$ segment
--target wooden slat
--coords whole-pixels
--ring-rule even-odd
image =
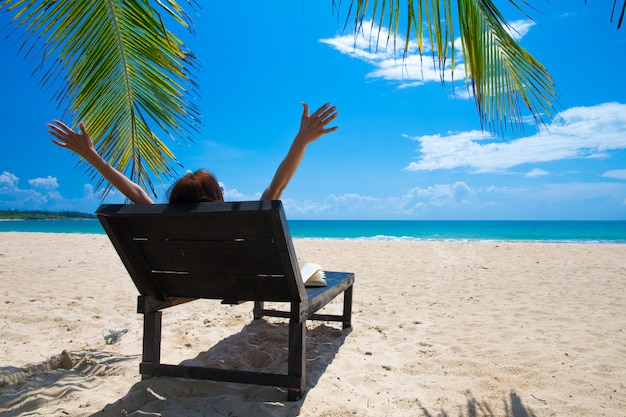
[[[223,369],[216,368],[161,364],[162,365],[154,365],[150,363],[140,363],[140,373],[152,376],[163,376],[228,382],[275,386],[291,388],[299,388],[299,378],[284,374],[280,374]]]
[[[224,274],[217,275],[209,274],[201,274],[179,275],[154,273],[155,279],[168,296],[205,298],[210,299],[228,299],[245,300],[290,301],[294,300],[294,295],[289,292],[284,276],[266,277]]]
[[[266,240],[238,240],[232,241],[224,241],[204,240],[188,241],[166,240],[136,240],[135,244],[140,248],[146,263],[152,270],[163,271],[179,271],[191,273],[200,273],[208,271],[213,274],[231,273],[236,274],[280,274],[284,271],[276,245]]]
[[[132,236],[139,238],[186,240],[230,240],[240,238],[262,240],[272,236],[270,221],[271,213],[258,212],[244,213],[196,213],[186,215],[178,214],[165,216],[159,215],[152,215],[127,217],[127,229]]]

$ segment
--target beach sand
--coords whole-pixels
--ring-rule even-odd
[[[370,416],[612,416],[626,416],[626,245],[484,242],[424,242],[344,240],[294,240],[298,256],[322,264],[326,269],[356,272],[352,331],[343,331],[335,324],[310,322],[307,340],[307,391],[301,401],[287,402],[285,392],[279,388],[166,378],[140,379],[138,372],[141,350],[142,316],[136,313],[137,291],[105,235],[0,233],[0,415],[5,416]],[[252,369],[279,370],[284,368],[286,327],[280,319],[252,322],[251,303],[224,307],[216,301],[196,301],[164,311],[162,360],[173,364],[188,361],[238,366]],[[332,310],[341,306],[339,300],[328,307]]]

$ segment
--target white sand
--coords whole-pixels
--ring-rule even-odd
[[[269,387],[162,378],[141,381],[138,372],[141,349],[142,316],[136,313],[136,290],[105,235],[0,233],[0,415],[5,416],[298,416],[626,416],[626,245],[348,241],[296,240],[298,256],[320,263],[327,269],[356,272],[352,332],[342,332],[337,324],[308,324],[308,387],[303,400],[287,403],[284,391]],[[280,320],[252,322],[251,303],[225,307],[214,301],[198,301],[164,311],[163,360],[174,364],[187,360],[269,370],[284,368],[286,327]],[[116,343],[106,345],[104,336],[108,330],[127,330]]]

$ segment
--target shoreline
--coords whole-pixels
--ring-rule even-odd
[[[621,246],[626,245],[626,240],[622,241],[602,240],[593,240],[589,241],[583,240],[553,240],[549,239],[537,240],[511,239],[481,239],[457,238],[459,239],[443,238],[439,239],[433,238],[424,238],[405,236],[401,237],[391,236],[357,237],[292,237],[293,240],[312,241],[354,241],[377,242],[422,242],[427,243],[431,242],[456,243],[509,243],[514,244],[518,243],[555,244],[590,245],[614,245]],[[65,232],[35,231],[0,231],[0,235],[7,234],[25,234],[60,235],[106,236],[105,232],[100,233],[80,232]]]
[[[35,411],[43,415],[112,416],[133,412],[198,417],[205,415],[311,416],[316,415],[361,416],[510,415],[575,415],[616,416],[626,410],[626,291],[626,258],[622,244],[589,244],[498,242],[389,241],[293,239],[297,255],[331,270],[356,272],[352,331],[346,333],[334,325],[310,323],[307,340],[307,393],[301,401],[287,402],[283,391],[271,387],[159,378],[141,380],[137,370],[141,352],[142,317],[136,313],[137,291],[105,234],[0,233],[0,386],[0,409],[16,415]],[[285,327],[282,321],[252,322],[251,303],[224,307],[216,301],[199,300],[164,312],[163,359],[168,362],[209,361],[258,369],[284,366],[283,345]],[[126,331],[115,344],[105,343],[108,330]]]

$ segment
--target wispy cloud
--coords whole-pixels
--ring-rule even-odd
[[[445,81],[452,81],[452,71],[448,60],[443,71],[436,67],[431,57],[431,45],[426,39],[422,46],[422,57],[419,53],[418,44],[414,41],[410,41],[407,53],[403,54],[406,40],[400,35],[394,40],[387,30],[376,25],[371,22],[367,22],[363,24],[363,31],[356,34],[340,35],[333,38],[321,39],[320,42],[328,45],[341,53],[353,58],[366,62],[372,66],[372,70],[366,74],[366,78],[375,78],[399,82],[398,88],[415,87],[426,83],[441,82],[442,74]],[[464,79],[465,75],[462,66],[457,66],[454,75],[455,79]]]
[[[261,193],[256,193],[251,195],[247,194],[241,192],[235,188],[230,188],[220,181],[220,185],[223,189],[224,199],[226,201],[250,201],[259,200],[261,196]]]
[[[350,193],[339,195],[329,195],[323,202],[309,201],[283,200],[289,218],[378,219],[429,219],[433,220],[464,219],[473,220],[484,219],[521,220],[608,219],[623,219],[626,212],[626,183],[612,182],[602,182],[584,183],[579,182],[538,184],[531,186],[493,185],[487,186],[471,186],[468,182],[457,181],[453,183],[443,183],[409,189],[400,195],[380,197]],[[589,201],[597,202],[594,209],[590,211]]]
[[[348,193],[340,195],[331,194],[322,202],[309,201],[283,200],[284,205],[290,216],[310,218],[312,215],[316,217],[349,218],[400,218],[422,214],[430,215],[434,212],[449,212],[476,201],[477,190],[473,190],[469,185],[460,181],[450,184],[435,184],[424,188],[415,187],[399,195],[380,197]]]
[[[571,108],[560,113],[545,131],[531,136],[509,141],[480,131],[451,132],[446,135],[424,135],[411,138],[419,143],[418,149],[419,159],[410,163],[405,169],[409,171],[424,171],[463,168],[475,173],[502,171],[523,164],[545,162],[568,159],[599,158],[607,157],[610,151],[626,149],[626,105],[619,103],[607,103],[595,106]]]
[[[626,180],[626,169],[622,169],[618,170],[613,170],[607,171],[601,175],[603,176],[601,177]]]
[[[547,176],[550,173],[542,169],[536,168],[534,169],[533,169],[529,172],[525,174],[525,177],[530,178]]]

